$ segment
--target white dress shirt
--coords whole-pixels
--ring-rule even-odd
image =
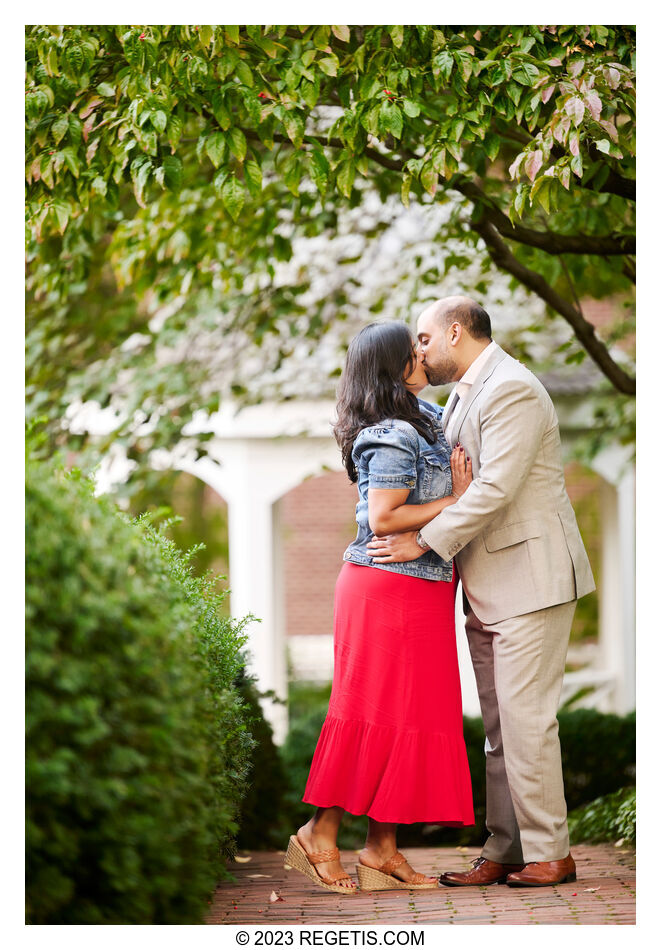
[[[461,404],[468,394],[472,386],[497,344],[492,340],[487,346],[470,365],[462,377],[456,384],[449,397],[446,406],[447,417],[445,433],[448,442],[452,447],[452,430],[457,421]]]

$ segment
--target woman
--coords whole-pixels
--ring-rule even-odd
[[[462,711],[454,623],[455,584],[452,567],[431,550],[412,562],[374,565],[365,548],[372,535],[419,529],[457,499],[471,482],[471,464],[459,446],[451,454],[440,425],[441,410],[415,397],[428,383],[408,329],[401,323],[367,325],[351,343],[339,389],[338,418],[334,430],[350,480],[358,483],[357,538],[346,551],[335,594],[334,675],[328,713],[319,738],[302,801],[318,806],[316,814],[290,840],[286,861],[321,886],[338,893],[355,894],[355,884],[341,866],[336,841],[343,810],[369,816],[368,835],[356,869],[362,889],[437,887],[437,880],[415,873],[396,848],[397,823],[425,822],[461,826],[474,824],[470,779],[462,729]]]

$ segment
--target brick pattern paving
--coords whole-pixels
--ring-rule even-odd
[[[571,849],[577,865],[576,883],[542,888],[512,888],[504,886],[457,888],[440,887],[436,890],[367,892],[345,897],[325,891],[294,869],[284,870],[284,852],[251,852],[229,865],[236,882],[224,882],[218,886],[206,922],[212,924],[280,926],[284,925],[349,927],[373,925],[411,926],[437,924],[473,925],[486,924],[635,924],[635,853],[612,845],[580,845]],[[479,849],[425,848],[406,848],[405,853],[416,870],[435,876],[446,870],[465,870],[479,854]],[[355,877],[356,853],[344,850],[342,857],[345,868]],[[273,892],[281,899],[273,902],[269,899]]]

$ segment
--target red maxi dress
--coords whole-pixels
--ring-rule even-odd
[[[319,807],[339,806],[353,814],[366,815],[380,822],[407,823],[420,822],[462,826],[474,824],[471,784],[462,728],[462,707],[454,621],[456,582],[438,582],[363,565],[344,563],[335,588],[334,675],[329,708],[313,758],[303,801]]]

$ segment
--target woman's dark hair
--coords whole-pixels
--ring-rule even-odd
[[[357,481],[357,473],[352,457],[353,443],[362,429],[388,419],[399,419],[409,422],[424,439],[431,444],[435,441],[435,434],[429,420],[421,410],[415,396],[405,388],[404,380],[412,370],[413,339],[407,327],[401,323],[372,323],[362,329],[349,345],[345,366],[338,388],[337,421],[333,428],[334,434],[342,453],[342,460],[352,482]]]

